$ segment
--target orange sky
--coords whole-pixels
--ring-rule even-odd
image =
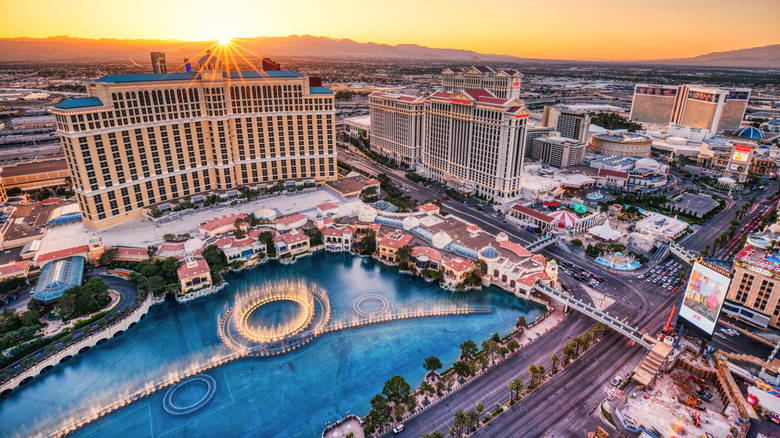
[[[704,53],[754,47],[780,43],[780,0],[503,0],[481,1],[399,0],[378,2],[362,0],[253,0],[225,1],[135,0],[131,1],[59,0],[24,1],[0,0],[0,9],[4,17],[0,37],[45,37],[59,35],[90,38],[151,38],[199,41],[230,37],[279,36],[306,34],[389,44],[417,44],[431,47],[466,49],[484,53],[513,55],[523,57],[563,59],[646,59],[696,56]]]

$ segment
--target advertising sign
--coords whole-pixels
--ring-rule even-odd
[[[636,94],[655,95],[659,96],[672,97],[676,96],[677,92],[677,88],[672,88],[650,87],[637,87],[635,91]]]
[[[732,157],[732,161],[736,161],[744,163],[748,163],[750,152],[753,148],[751,146],[743,145],[735,145]]]
[[[699,329],[711,338],[723,303],[728,291],[731,278],[725,272],[714,267],[698,261],[693,264],[690,278],[686,287],[685,293],[679,316],[694,327]]]
[[[696,91],[690,90],[688,93],[688,98],[694,100],[713,103],[716,102],[716,95],[712,93],[709,93],[701,91]]]

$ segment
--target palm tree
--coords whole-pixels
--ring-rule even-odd
[[[536,364],[531,364],[528,369],[529,372],[531,376],[531,387],[534,387],[535,383],[536,376],[538,372],[538,368]]]
[[[571,342],[567,342],[564,346],[562,350],[562,352],[565,356],[564,361],[564,365],[568,364],[573,356],[574,356],[574,347]]]
[[[559,360],[559,358],[557,354],[553,353],[550,358],[552,362],[553,366],[553,372],[557,371],[556,370],[556,364]]]
[[[478,402],[475,407],[477,412],[480,416],[484,409],[484,407],[483,403],[479,402]]]
[[[511,396],[511,391],[514,391],[515,395],[519,397],[519,393],[523,391],[525,389],[525,385],[522,379],[516,378],[511,381],[508,385],[510,389],[510,394]],[[511,400],[514,397],[510,397]]]
[[[468,428],[470,432],[472,432],[476,430],[476,426],[478,425],[479,421],[479,414],[474,411],[470,411],[466,413],[467,417]]]
[[[544,366],[540,365],[538,368],[538,380],[537,384],[539,384],[543,383],[543,380],[546,373],[546,370]]]
[[[462,428],[466,425],[467,421],[467,416],[465,412],[461,409],[454,414],[454,418],[453,425],[458,428],[458,437],[462,436]]]
[[[592,334],[591,332],[587,332],[582,336],[586,348],[588,348],[590,346],[592,339]]]

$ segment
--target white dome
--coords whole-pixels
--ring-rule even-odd
[[[267,208],[263,208],[255,213],[255,216],[259,219],[268,220],[272,220],[276,218],[276,213],[272,210]]]
[[[362,222],[373,222],[377,216],[377,211],[372,207],[368,206],[364,206],[359,210],[358,215],[358,220]]]
[[[408,216],[402,221],[404,229],[409,230],[420,225],[419,221],[416,217],[412,216]]]
[[[502,242],[507,241],[509,240],[508,236],[505,232],[501,231],[496,236],[495,240],[498,242]]]
[[[657,169],[661,166],[659,162],[653,159],[649,158],[645,158],[638,160],[635,164],[635,168],[640,169],[644,168],[645,169]]]
[[[438,249],[442,249],[446,247],[450,243],[452,242],[452,238],[444,231],[440,231],[433,236],[432,241],[433,246]]]
[[[185,248],[185,252],[190,253],[194,252],[194,251],[203,247],[204,243],[204,241],[198,238],[191,238],[184,243]]]

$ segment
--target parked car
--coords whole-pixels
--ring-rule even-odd
[[[714,397],[711,393],[704,391],[697,391],[696,393],[698,397],[708,402],[712,401]]]

